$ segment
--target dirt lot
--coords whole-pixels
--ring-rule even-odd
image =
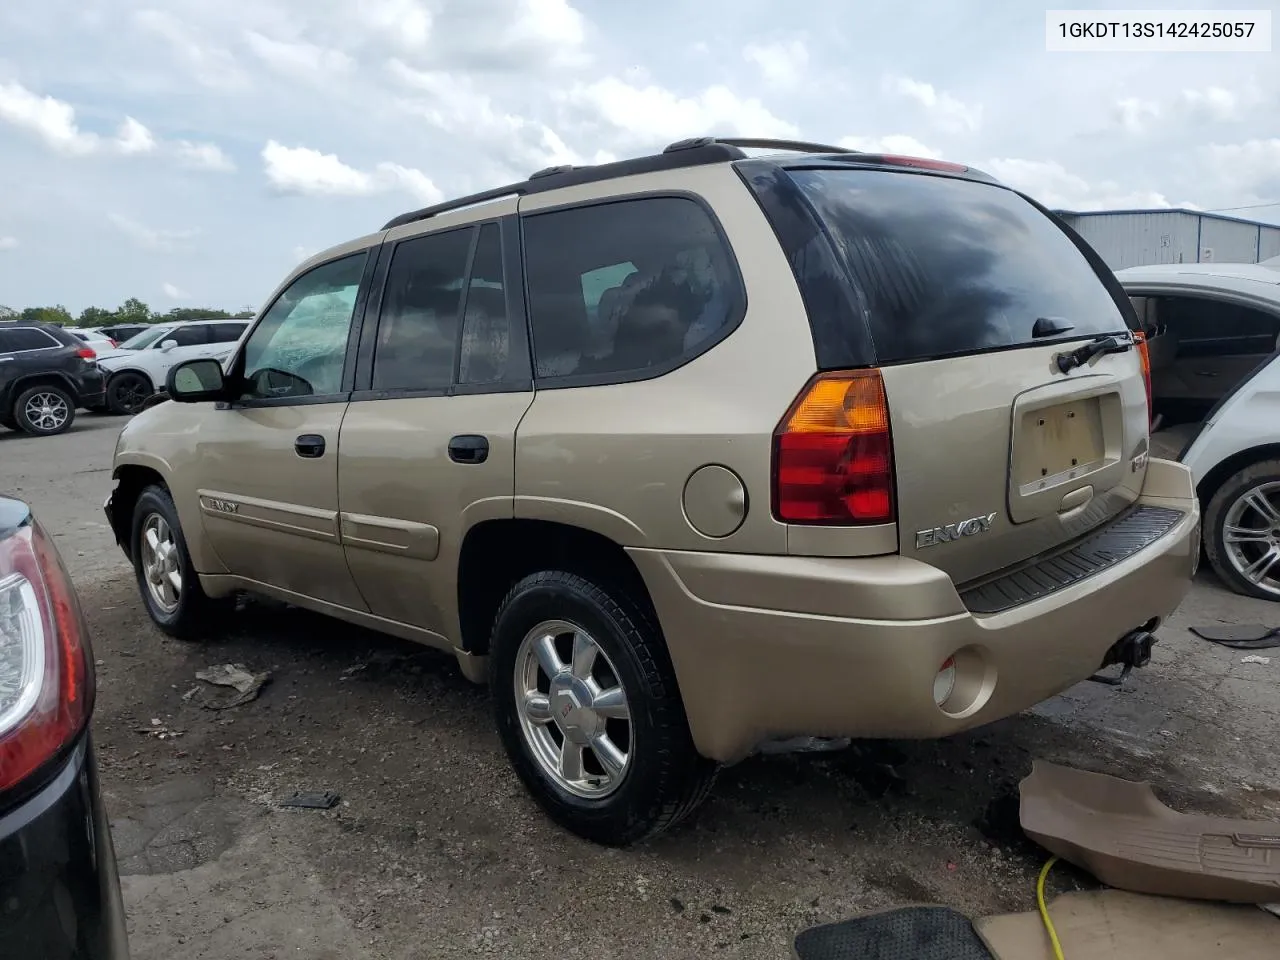
[[[71,434],[37,441],[0,430],[0,491],[27,499],[55,534],[78,585],[93,630],[101,691],[95,726],[137,960],[418,959],[443,956],[683,958],[720,951],[737,957],[782,958],[799,928],[866,910],[912,902],[948,903],[975,914],[1030,908],[1041,855],[1016,830],[1016,785],[1034,755],[1155,781],[1168,801],[1185,809],[1280,816],[1280,655],[1267,665],[1241,663],[1242,654],[1194,639],[1186,625],[1219,621],[1275,623],[1275,607],[1233,597],[1206,574],[1161,637],[1153,665],[1121,690],[1087,683],[1025,715],[947,742],[866,744],[835,755],[756,758],[724,772],[712,797],[690,825],[639,850],[597,850],[549,825],[523,792],[500,752],[483,690],[467,684],[447,657],[296,611],[249,603],[229,635],[202,646],[166,640],[150,626],[101,514],[118,420],[84,415]],[[195,671],[227,661],[273,674],[257,701],[229,710],[210,709],[226,692],[196,682]],[[274,801],[297,789],[334,789],[343,801],[330,812],[283,810]],[[1053,876],[1060,889],[1089,881],[1064,869]]]

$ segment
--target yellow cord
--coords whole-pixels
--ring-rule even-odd
[[[1058,856],[1053,856],[1045,864],[1040,872],[1036,888],[1036,898],[1039,912],[1050,939],[1055,960],[1065,960],[1064,954],[1055,929],[1046,906],[1044,896],[1044,888],[1046,879],[1051,869],[1058,860]]]

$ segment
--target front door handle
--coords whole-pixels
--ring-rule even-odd
[[[298,456],[311,459],[318,458],[324,454],[326,443],[324,437],[318,435],[309,434],[298,436],[295,441],[295,451]]]
[[[468,464],[479,464],[485,462],[489,453],[489,443],[486,437],[475,435],[458,435],[450,439],[448,446],[448,451],[450,459],[457,463]]]

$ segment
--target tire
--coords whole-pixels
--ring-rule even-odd
[[[139,592],[152,620],[164,632],[179,639],[196,639],[206,635],[230,606],[227,602],[210,598],[203,592],[191,561],[176,509],[167,488],[153,484],[142,491],[134,505],[130,545]],[[160,556],[161,569],[154,572],[158,578],[177,572],[181,575],[180,587],[173,592],[172,603],[166,603],[160,588],[154,589],[149,571],[153,569],[154,548],[144,549],[144,540],[152,529],[152,524],[156,524],[158,538],[172,547],[166,553],[169,559]]]
[[[520,779],[554,821],[582,838],[608,846],[625,846],[655,835],[679,823],[701,804],[712,787],[718,766],[696,754],[672,666],[660,631],[624,591],[601,586],[565,571],[544,571],[525,577],[510,590],[499,608],[490,640],[490,675],[494,714],[502,743]],[[595,647],[595,690],[621,685],[630,720],[603,719],[592,711],[576,710],[567,694],[584,690],[547,690],[539,722],[529,720],[521,706],[524,696],[517,689],[541,692],[548,671],[533,665],[537,683],[527,683],[529,639],[545,632],[560,633],[561,661],[568,667],[575,633],[587,635]],[[584,750],[580,777],[598,780],[594,788],[582,778],[573,786],[547,765],[556,763],[538,745],[549,745],[554,757],[556,733],[562,744],[570,742],[564,731],[573,728],[576,738],[602,722],[614,751],[615,775],[612,786],[601,788],[598,781],[606,768],[594,746]],[[623,766],[616,765],[625,731],[628,747]],[[571,683],[570,673],[558,672],[564,683]]]
[[[106,392],[108,406],[111,412],[118,415],[132,415],[140,411],[149,397],[155,392],[153,384],[144,374],[132,371],[127,371],[114,375],[108,383]]]
[[[9,430],[17,431],[19,429],[12,410],[7,412],[0,412],[0,426]]]
[[[1217,574],[1229,588],[1240,594],[1280,602],[1280,460],[1268,460],[1250,465],[1228,478],[1211,497],[1205,516],[1205,546],[1208,559]],[[1253,563],[1264,572],[1261,581],[1251,580],[1245,573]],[[1229,536],[1230,529],[1254,531],[1252,536]],[[1253,504],[1270,508],[1265,515],[1270,523],[1264,524],[1264,513]]]
[[[18,428],[33,436],[52,436],[66,432],[75,421],[76,407],[75,400],[65,388],[50,384],[43,384],[28,388],[19,394],[14,407],[14,419]]]

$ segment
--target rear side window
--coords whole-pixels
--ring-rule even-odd
[[[1011,190],[956,178],[867,170],[810,170],[791,170],[791,176],[823,222],[864,306],[879,363],[891,363],[1017,347],[1050,340],[1032,340],[1032,330],[1039,317],[1063,321],[1073,329],[1056,339],[1074,339],[1127,331],[1126,321],[1115,300],[1073,241],[1049,218]]]
[[[524,218],[526,269],[536,372],[539,378],[574,377],[576,382],[638,379],[663,373],[707,349],[733,329],[744,314],[745,298],[733,259],[710,214],[695,200],[679,197],[656,197],[612,202],[529,215]]]
[[[162,338],[162,343],[172,340],[180,347],[186,347],[204,345],[210,342],[209,336],[210,328],[206,325],[194,325],[176,328],[168,335]]]
[[[220,343],[235,342],[242,336],[248,324],[219,323],[211,325],[211,342]]]
[[[460,325],[462,294],[475,231],[472,227],[411,238],[396,245],[388,274],[379,322],[373,362],[372,389],[377,390],[445,390],[451,386]]]
[[[15,352],[53,348],[62,345],[53,336],[37,328],[25,327],[0,330],[0,353]]]

